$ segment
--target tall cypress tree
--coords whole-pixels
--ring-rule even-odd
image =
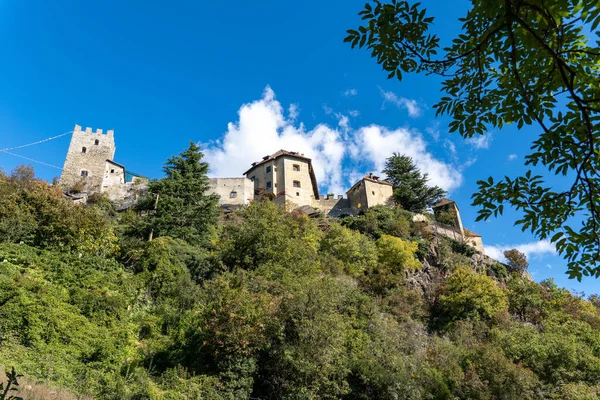
[[[387,181],[392,183],[394,189],[393,194],[396,202],[401,205],[404,209],[414,212],[420,212],[436,203],[446,195],[446,191],[436,185],[432,187],[428,186],[428,174],[420,172],[410,156],[394,153],[392,157],[388,158],[383,172],[387,175]]]
[[[164,178],[152,181],[149,185],[149,195],[138,204],[138,209],[148,213],[144,219],[144,233],[148,235],[151,231],[154,237],[165,236],[182,239],[192,244],[205,244],[216,224],[218,213],[218,195],[205,195],[205,191],[209,188],[208,163],[202,162],[203,154],[195,143],[191,142],[187,150],[168,159],[163,169],[166,175]]]

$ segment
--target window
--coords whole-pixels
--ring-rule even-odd
[[[82,153],[86,153],[87,152],[87,148],[86,147],[82,147]]]
[[[272,183],[273,182],[269,181],[267,182],[266,183],[266,188],[268,189],[272,188]]]
[[[112,168],[110,171],[111,174],[115,172],[114,168],[113,170]]]
[[[97,138],[94,143],[95,145],[99,145],[99,141]]]
[[[233,191],[230,193],[230,198],[236,198],[237,196],[237,192]]]
[[[249,179],[253,182],[255,181],[255,176],[253,176]]]
[[[293,171],[300,171],[300,165],[298,164],[293,164]]]
[[[302,187],[301,186],[300,181],[293,181],[293,187],[298,188]]]
[[[87,177],[88,175],[88,171],[84,170],[81,171],[81,176],[83,177]]]
[[[272,168],[271,166],[267,166],[266,169],[266,173],[270,173],[272,169]]]
[[[372,195],[375,195],[375,191],[372,191]]]
[[[296,196],[300,196],[300,193],[298,192],[296,192]]]

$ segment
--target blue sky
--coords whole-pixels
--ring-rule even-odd
[[[390,81],[367,52],[352,50],[343,41],[346,29],[355,28],[360,21],[357,15],[365,1],[340,0],[291,2],[285,1],[231,1],[225,6],[218,2],[173,1],[165,8],[165,2],[131,1],[82,2],[78,1],[28,2],[0,0],[0,88],[0,149],[31,142],[72,130],[74,124],[107,130],[114,128],[117,145],[116,160],[131,170],[151,177],[160,177],[164,160],[194,141],[202,144],[215,176],[239,176],[254,160],[282,148],[300,151],[314,158],[322,192],[343,192],[363,173],[380,170],[383,161],[395,151],[412,155],[422,169],[429,172],[433,182],[450,190],[452,199],[458,201],[465,226],[481,234],[489,254],[498,254],[502,249],[518,246],[529,254],[530,271],[536,280],[552,277],[562,286],[588,293],[598,292],[596,280],[572,281],[565,277],[566,263],[553,253],[553,247],[511,225],[519,215],[509,211],[503,218],[475,224],[476,211],[469,203],[478,179],[521,173],[530,142],[539,134],[537,128],[494,130],[478,140],[467,141],[447,131],[448,118],[436,118],[432,106],[439,97],[439,78],[416,75],[405,76],[403,82]],[[435,29],[447,41],[460,29],[457,20],[467,10],[467,2],[423,1],[432,16],[436,16]],[[20,155],[60,167],[65,159],[69,136],[18,151]],[[24,161],[0,152],[0,166],[7,172]],[[61,172],[57,169],[35,164],[38,175],[49,180]]]

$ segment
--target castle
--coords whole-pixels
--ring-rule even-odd
[[[253,162],[248,170],[244,172],[242,177],[212,178],[207,194],[218,194],[220,206],[227,209],[243,206],[254,200],[267,198],[289,209],[299,209],[308,214],[322,213],[331,217],[338,217],[363,214],[368,208],[379,205],[393,206],[393,186],[371,173],[363,177],[346,192],[346,196],[329,194],[324,197],[320,194],[311,159],[298,152],[280,150],[273,154],[264,156],[260,161]],[[114,161],[115,150],[114,131],[109,129],[105,135],[99,128],[94,133],[90,127],[83,131],[79,125],[75,125],[60,181],[67,195],[76,200],[86,201],[87,195],[95,193],[105,194],[120,209],[130,207],[144,192],[148,183],[145,178],[127,172],[124,166]],[[435,215],[444,216],[444,223],[431,223],[432,228],[441,234],[466,243],[483,253],[483,245],[481,236],[463,227],[458,207],[454,201],[444,199],[433,207]],[[417,214],[413,220],[424,222],[428,221],[426,216]]]
[[[113,130],[108,130],[105,134],[100,128],[93,132],[91,127],[82,130],[80,125],[75,125],[59,183],[65,190],[66,195],[77,201],[86,202],[88,195],[96,193],[105,194],[119,208],[125,208],[136,201],[145,189],[147,180],[143,178],[127,172],[124,166],[113,160],[116,149]]]

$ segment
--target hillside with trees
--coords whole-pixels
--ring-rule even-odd
[[[300,212],[287,212],[270,201],[256,201],[234,212],[220,214],[213,197],[203,195],[207,169],[198,148],[192,144],[186,151],[166,162],[165,177],[152,183],[147,198],[134,209],[117,213],[106,199],[96,196],[85,206],[72,204],[57,188],[34,177],[31,167],[0,174],[0,365],[14,369],[30,382],[38,381],[70,390],[74,398],[128,399],[596,399],[600,394],[600,302],[595,295],[586,299],[556,286],[552,281],[536,283],[526,274],[527,259],[517,252],[508,253],[509,264],[498,263],[457,242],[435,235],[425,225],[413,222],[411,211],[398,207],[373,207],[363,215],[334,220],[323,217],[311,218]],[[13,386],[19,390],[6,394],[29,398],[26,386]]]

